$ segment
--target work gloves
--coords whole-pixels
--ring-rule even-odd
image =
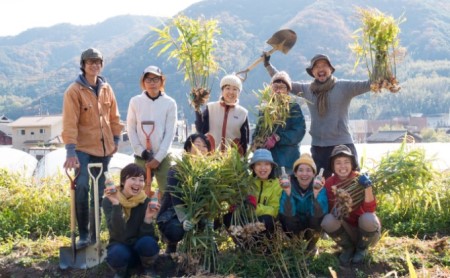
[[[183,223],[183,227],[184,231],[188,232],[189,231],[193,229],[194,228],[194,224],[190,221],[188,220],[184,220]]]
[[[362,187],[367,188],[372,186],[372,182],[368,174],[366,173],[362,174],[361,174],[358,179],[358,182]]]
[[[144,161],[149,161],[153,159],[153,153],[152,151],[144,150],[141,155],[142,159],[146,160]]]
[[[270,57],[271,57],[267,52],[263,52],[262,56],[264,59],[264,67],[266,67],[270,65]]]
[[[255,210],[257,207],[257,201],[256,197],[252,195],[248,195],[245,201],[243,202],[247,205],[248,205],[252,206]]]
[[[271,150],[275,145],[280,139],[280,137],[275,133],[271,134],[266,140],[265,145],[264,143],[264,148]]]

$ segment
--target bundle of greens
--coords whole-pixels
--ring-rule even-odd
[[[265,86],[264,90],[259,90],[259,93],[255,93],[255,94],[259,100],[259,105],[257,106],[259,113],[257,123],[257,127],[254,134],[252,149],[254,150],[263,147],[266,140],[272,133],[276,131],[275,128],[279,126],[285,127],[287,118],[289,116],[291,97],[286,94],[280,94],[272,93],[270,86]]]
[[[219,66],[213,54],[216,41],[213,36],[221,33],[217,26],[217,20],[206,20],[202,19],[194,20],[182,15],[174,18],[170,24],[161,29],[156,28],[152,28],[156,33],[159,36],[150,48],[151,49],[160,46],[163,48],[158,52],[158,56],[166,52],[173,47],[175,48],[169,54],[169,59],[174,58],[178,60],[178,70],[181,69],[185,72],[185,80],[189,81],[191,89],[189,97],[190,102],[196,111],[200,111],[200,106],[206,104],[209,98],[211,89],[209,85],[210,81],[210,75],[218,71]]]
[[[196,269],[193,264],[203,263],[202,269],[210,271],[216,267],[217,243],[215,239],[215,234],[208,223],[212,223],[216,219],[221,219],[223,214],[227,213],[230,205],[243,202],[251,190],[254,183],[249,170],[247,157],[242,157],[236,147],[230,147],[224,152],[218,152],[205,156],[186,154],[181,158],[176,160],[177,179],[181,182],[181,186],[176,188],[174,193],[182,199],[184,204],[176,207],[176,211],[182,211],[195,225],[194,229],[186,233],[184,238],[180,245],[180,250],[186,257],[183,264],[184,269]]]
[[[370,88],[374,92],[379,92],[383,89],[386,89],[393,93],[397,92],[401,89],[396,78],[396,60],[400,54],[401,50],[398,36],[400,32],[399,24],[405,20],[401,17],[398,19],[385,15],[377,9],[369,9],[357,8],[359,16],[362,22],[362,27],[358,29],[354,32],[354,38],[355,42],[350,47],[357,57],[355,64],[355,69],[363,58],[364,59],[369,73],[369,77],[372,83]]]

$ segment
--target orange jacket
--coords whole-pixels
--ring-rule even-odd
[[[120,137],[123,126],[120,122],[120,117],[114,93],[110,85],[106,82],[99,85],[100,87],[98,97],[89,88],[84,86],[77,82],[73,82],[67,89],[64,95],[63,110],[63,123],[62,138],[65,144],[76,144],[76,150],[82,151],[91,155],[102,157],[111,155],[114,151],[115,145],[113,140],[114,136]]]

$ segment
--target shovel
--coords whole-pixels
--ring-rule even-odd
[[[142,121],[141,124],[141,128],[146,137],[146,150],[150,152],[151,156],[148,161],[152,160],[153,158],[152,148],[151,143],[150,137],[154,130],[155,126],[155,125],[154,121]],[[145,191],[146,195],[150,198],[152,197],[151,185],[152,181],[151,172],[152,171],[150,167],[146,165],[146,182]],[[150,126],[150,130],[148,133],[144,127],[145,126]]]
[[[84,249],[78,250],[76,248],[75,237],[76,239],[75,232],[76,221],[75,214],[75,183],[76,175],[73,179],[69,172],[66,168],[65,172],[70,181],[70,221],[71,243],[71,247],[60,247],[60,263],[59,265],[61,269],[67,269],[68,267],[75,268],[84,268],[85,263],[84,259],[85,255]]]
[[[291,48],[296,44],[297,36],[295,32],[289,29],[284,29],[278,31],[272,35],[272,37],[265,42],[273,47],[270,51],[267,52],[268,55],[272,55],[276,51],[280,51],[287,54]],[[261,62],[265,59],[261,56],[249,66],[244,70],[235,74],[244,82],[247,78],[247,73],[254,68]]]
[[[61,269],[73,268],[78,269],[85,269],[94,267],[101,263],[106,256],[106,250],[101,247],[100,238],[99,204],[98,195],[99,197],[98,188],[98,180],[103,171],[103,163],[88,163],[88,172],[94,182],[94,196],[95,200],[94,202],[95,216],[96,244],[77,249],[75,242],[75,221],[76,223],[75,214],[75,180],[66,172],[71,182],[71,235],[72,247],[64,247],[60,248],[60,263],[59,265]],[[94,167],[100,168],[99,174],[95,177],[92,174],[90,169]]]

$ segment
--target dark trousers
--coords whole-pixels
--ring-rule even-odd
[[[131,267],[138,265],[140,262],[140,257],[151,257],[159,253],[159,248],[158,243],[153,237],[149,236],[145,236],[140,238],[132,245],[128,245],[121,243],[113,243],[107,247],[107,256],[106,261],[111,267],[116,269],[128,266]]]

